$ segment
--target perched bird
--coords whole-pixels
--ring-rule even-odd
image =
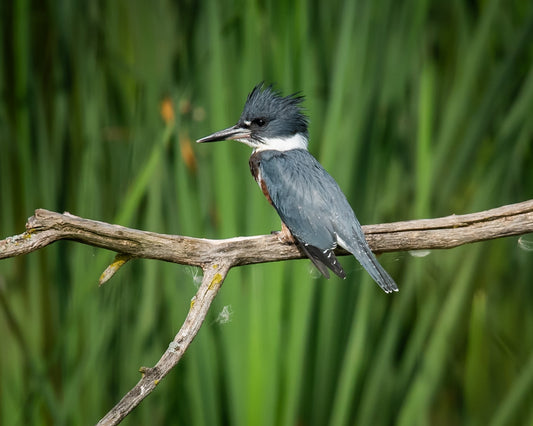
[[[266,87],[260,82],[248,96],[242,113],[236,125],[197,140],[198,143],[232,140],[240,141],[254,149],[249,161],[251,172],[268,201],[274,206],[282,221],[282,229],[279,236],[284,241],[295,241],[325,277],[329,278],[328,268],[341,278],[347,277],[334,252],[337,244],[352,253],[385,292],[399,291],[397,285],[379,263],[366,242],[361,226],[341,189],[332,177],[308,151],[308,120],[301,107],[303,96],[295,94],[284,97],[270,86]]]

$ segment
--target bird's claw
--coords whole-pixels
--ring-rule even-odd
[[[290,231],[284,223],[282,223],[281,231],[272,231],[271,233],[272,235],[276,235],[278,239],[281,243],[288,244],[292,244],[296,243],[296,241],[294,237]]]

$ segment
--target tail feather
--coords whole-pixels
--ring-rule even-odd
[[[337,237],[339,244],[354,255],[359,262],[376,282],[386,293],[397,292],[398,288],[393,279],[381,265],[375,257],[363,236],[361,240],[357,234],[353,241],[348,242],[344,241]]]

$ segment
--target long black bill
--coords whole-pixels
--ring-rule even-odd
[[[249,138],[251,133],[249,129],[243,128],[237,125],[231,127],[214,133],[208,136],[202,138],[196,141],[198,143],[213,142],[227,140],[233,140],[244,139]]]

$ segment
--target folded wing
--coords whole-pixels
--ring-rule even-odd
[[[307,150],[295,149],[287,151],[262,151],[259,163],[262,178],[268,190],[271,200],[281,219],[301,245],[303,250],[324,276],[329,277],[327,267],[344,279],[345,274],[333,251],[338,244],[352,253],[384,291],[389,292],[398,290],[393,280],[379,263],[369,248],[360,225],[343,193],[336,182]]]

